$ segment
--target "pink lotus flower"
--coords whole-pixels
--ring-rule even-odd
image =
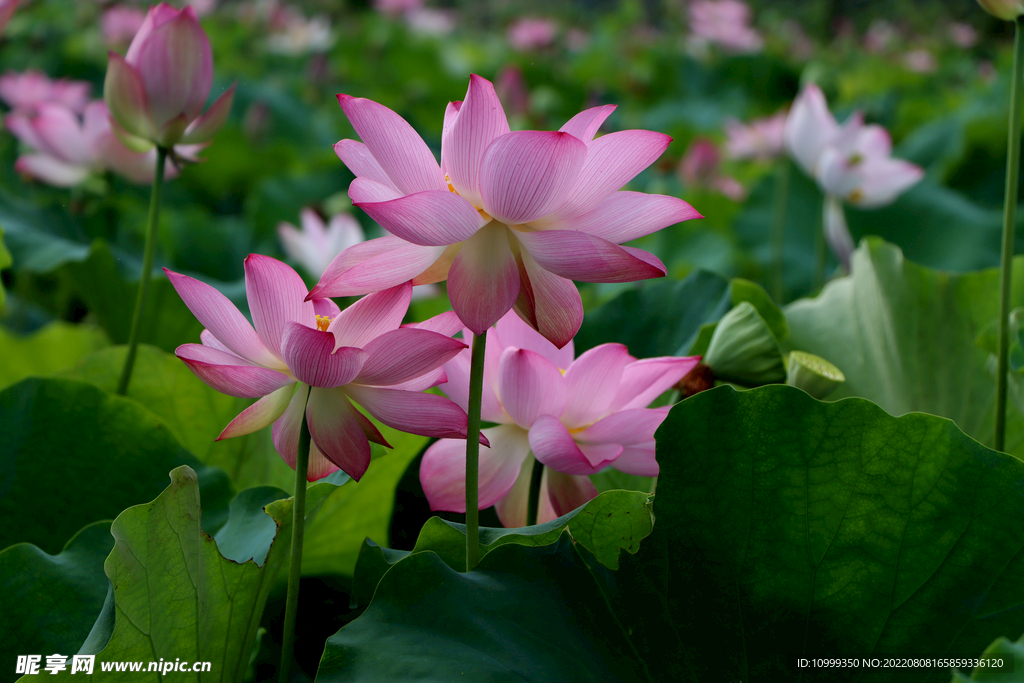
[[[739,53],[748,53],[760,51],[764,45],[763,39],[750,25],[751,15],[749,6],[740,0],[693,0],[688,7],[689,19],[692,36],[691,40],[699,44],[717,44],[728,52]]]
[[[399,327],[409,304],[412,288],[408,283],[365,297],[342,312],[331,300],[303,301],[307,289],[298,274],[280,261],[253,253],[245,261],[246,289],[253,325],[222,294],[201,281],[164,269],[180,297],[205,327],[200,344],[184,344],[175,352],[201,380],[217,390],[236,397],[262,397],[233,420],[217,439],[248,434],[273,423],[274,447],[294,469],[303,412],[312,436],[308,478],[312,482],[340,468],[358,481],[370,462],[370,441],[391,447],[368,419],[353,404],[353,400],[382,422],[399,430],[427,436],[466,439],[467,414],[445,397],[420,392],[446,380],[441,366],[466,346],[449,336],[458,328],[457,318],[449,312],[413,326]]]
[[[129,148],[143,151],[155,145],[171,149],[175,144],[194,144],[208,142],[225,121],[232,104],[235,86],[231,86],[203,113],[203,109],[212,84],[212,56],[209,41],[190,6],[179,11],[164,3],[150,9],[123,59],[117,52],[110,52],[104,90],[104,96],[114,120],[121,129],[116,131]]]
[[[45,103],[54,103],[62,105],[77,113],[82,113],[89,101],[91,84],[85,81],[76,81],[65,79],[52,80],[42,72],[32,70],[21,73],[9,72],[0,77],[0,98],[14,110],[29,110]]]
[[[334,150],[356,176],[348,191],[353,201],[392,234],[350,248],[334,260],[308,297],[353,295],[388,288],[411,279],[415,285],[448,280],[448,292],[454,309],[468,328],[480,334],[513,307],[520,316],[558,346],[567,345],[582,323],[583,307],[573,280],[596,282],[626,282],[665,275],[665,266],[649,252],[617,245],[700,215],[687,203],[673,197],[618,190],[663,153],[671,138],[651,131],[627,130],[593,138],[614,105],[591,108],[572,118],[559,132],[511,131],[491,82],[473,75],[465,101],[449,104],[444,119],[440,167],[422,138],[394,111],[369,100],[339,94],[339,103],[363,141],[341,140]]]
[[[787,113],[783,111],[772,116],[756,120],[747,125],[734,121],[726,122],[726,133],[728,138],[726,144],[726,151],[729,157],[735,159],[751,159],[768,160],[780,156],[784,150],[783,136],[785,128]]]
[[[507,38],[510,45],[517,50],[534,50],[550,46],[554,41],[559,26],[552,20],[541,18],[525,17],[518,20],[510,26],[507,32]]]
[[[138,184],[150,183],[153,177],[156,158],[156,150],[141,153],[128,150],[112,132],[106,105],[101,101],[94,101],[87,106],[82,118],[65,106],[51,103],[41,104],[33,111],[16,111],[5,118],[5,124],[18,139],[34,151],[19,156],[14,167],[20,173],[57,187],[72,187],[82,182],[92,174],[111,170]],[[174,177],[178,170],[168,162],[165,171],[167,177]]]
[[[622,344],[605,344],[589,350],[575,359],[571,340],[560,350],[511,313],[500,320],[486,339],[482,419],[499,425],[483,430],[491,445],[480,451],[479,508],[495,506],[504,527],[525,526],[528,490],[535,458],[545,466],[537,522],[544,523],[572,510],[598,495],[588,476],[611,466],[629,474],[656,476],[659,470],[655,457],[654,434],[670,408],[647,409],[650,402],[686,375],[700,361],[700,357],[634,359]],[[419,476],[432,509],[465,513],[465,442],[442,439],[426,450]],[[468,348],[444,365],[449,380],[439,388],[462,407],[467,406],[470,359]],[[465,329],[463,339],[468,342],[472,333]]]
[[[734,201],[742,201],[746,196],[746,191],[740,183],[734,178],[724,175],[720,171],[721,155],[717,146],[710,139],[698,138],[692,142],[680,163],[678,169],[678,174],[687,186],[694,188],[707,188],[724,195]]]
[[[311,274],[315,276],[321,275],[332,260],[345,249],[365,241],[363,229],[353,217],[346,213],[338,213],[326,224],[317,212],[310,208],[304,208],[301,212],[301,232],[290,223],[281,222],[277,228],[280,239],[287,255],[299,263]]]

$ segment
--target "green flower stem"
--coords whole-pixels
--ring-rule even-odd
[[[526,526],[535,526],[539,515],[540,491],[543,478],[544,465],[534,458],[532,468],[530,486],[528,496]]]
[[[152,187],[141,277],[130,331],[127,354],[117,388],[117,395],[125,395],[130,381],[137,350],[142,318],[150,282],[154,259],[159,218],[161,192],[168,149],[158,146],[155,172]]]
[[[305,505],[309,456],[311,437],[304,410],[301,424],[296,465],[295,483],[293,501],[293,520],[289,570],[284,625],[282,639],[282,650],[279,681],[285,683],[290,681],[295,639],[295,629],[298,601],[304,533]]]
[[[779,160],[776,170],[775,189],[774,193],[771,232],[772,254],[772,293],[777,304],[781,305],[783,301],[783,291],[785,227],[785,222],[790,179],[790,161],[784,158]]]
[[[1012,80],[1011,87],[1008,138],[1008,151],[1000,275],[1001,280],[1000,299],[996,411],[994,446],[996,450],[1004,451],[1009,343],[1008,324],[1012,275],[1012,271],[1020,163],[1022,96],[1022,87],[1024,83],[1024,18],[1018,17],[1016,21]]]
[[[815,243],[815,278],[814,282],[815,290],[819,290],[825,285],[825,275],[827,263],[827,250],[824,232],[824,208],[819,214],[821,218],[819,228],[816,232]],[[828,198],[823,198],[826,203]]]
[[[479,467],[479,435],[481,419],[482,393],[486,338],[486,329],[482,334],[474,336],[471,359],[466,460],[466,567],[468,572],[474,569],[479,560],[479,511],[478,507],[479,493],[478,489]]]

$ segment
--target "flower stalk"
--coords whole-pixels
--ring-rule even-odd
[[[137,350],[143,315],[152,273],[156,243],[156,234],[158,227],[162,186],[166,161],[169,149],[158,145],[151,195],[141,277],[129,337],[127,354],[117,388],[117,395],[125,395],[129,385]]]
[[[479,437],[481,422],[484,365],[487,329],[480,334],[474,336],[472,348],[468,405],[468,425],[466,447],[466,570],[472,572],[479,560],[479,511],[478,507],[479,497]]]
[[[994,446],[996,450],[1004,451],[1006,414],[1009,341],[1008,324],[1012,275],[1014,244],[1020,163],[1022,96],[1024,84],[1024,18],[1018,16],[1015,20],[1015,38],[1010,100],[1008,136],[1008,151],[1000,274],[999,332],[998,349],[996,407]]]
[[[303,408],[295,472],[295,486],[293,500],[293,519],[288,581],[284,624],[282,638],[282,650],[279,683],[288,683],[291,678],[291,668],[293,659],[296,623],[304,533],[305,505],[311,435]]]
[[[772,277],[772,291],[774,299],[780,306],[783,302],[784,288],[784,260],[785,224],[790,176],[790,161],[784,158],[778,161],[776,170],[775,193],[773,200],[771,235],[773,268]]]

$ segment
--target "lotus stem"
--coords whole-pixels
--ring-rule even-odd
[[[824,231],[825,227],[824,218],[824,212],[829,198],[825,197],[822,212],[820,212],[821,220],[820,228],[816,231],[815,244],[815,275],[814,284],[815,290],[819,290],[825,285],[825,275],[827,264],[827,249]]]
[[[117,395],[125,395],[129,385],[137,350],[143,314],[149,287],[155,254],[156,240],[159,218],[161,192],[168,149],[158,146],[156,164],[150,202],[141,277],[129,337],[127,354],[117,388]]]
[[[539,514],[540,492],[543,477],[544,465],[538,460],[534,459],[532,468],[530,485],[528,497],[527,510],[526,526],[536,526]]]
[[[788,159],[784,158],[779,160],[776,170],[771,232],[772,254],[772,293],[777,304],[782,305],[784,292],[784,260],[785,224],[790,176],[790,163]]]
[[[1012,278],[1014,244],[1020,163],[1022,96],[1022,87],[1024,83],[1024,17],[1018,17],[1015,22],[1015,37],[1009,113],[1006,182],[1000,274],[999,329],[994,449],[1004,451],[1005,439],[1009,342],[1008,324]]]
[[[304,410],[301,424],[295,472],[295,484],[293,500],[293,519],[288,582],[282,643],[282,649],[279,682],[286,683],[290,681],[294,649],[296,623],[304,533],[305,507],[309,454],[311,442],[311,437]]]
[[[479,560],[479,511],[478,507],[479,495],[478,487],[479,471],[479,433],[480,429],[486,336],[486,329],[481,335],[474,335],[471,356],[470,383],[469,391],[466,472],[466,568],[468,572],[474,569]]]

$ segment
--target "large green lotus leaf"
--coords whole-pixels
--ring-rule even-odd
[[[995,381],[987,369],[989,353],[974,342],[998,314],[998,271],[990,270],[958,275],[928,269],[907,261],[897,246],[868,238],[853,255],[853,275],[831,282],[816,299],[796,301],[786,309],[791,331],[788,347],[818,355],[837,365],[847,379],[829,399],[857,396],[869,399],[893,415],[919,411],[950,418],[969,435],[988,445],[993,442]],[[1006,444],[1009,451],[1024,456],[1024,417],[1011,410],[1008,419]],[[1024,260],[1016,261],[1012,300],[1017,306],[1024,302]]]
[[[981,654],[973,659],[986,660],[983,667],[980,662],[973,668],[973,672],[969,675],[959,670],[955,671],[951,683],[968,683],[972,681],[984,681],[988,683],[1019,683],[1024,680],[1024,635],[1015,642],[1003,637],[998,638]],[[963,669],[971,669],[970,665],[966,664]]]
[[[237,490],[268,484],[291,492],[294,484],[294,473],[274,449],[268,430],[217,442],[218,434],[253,401],[227,396],[209,387],[195,376],[182,361],[172,354],[148,345],[139,345],[127,396],[139,402],[163,420],[177,439],[203,463],[222,469],[228,474]],[[88,381],[110,392],[115,390],[122,369],[127,347],[119,346],[105,349],[85,357],[74,367],[61,375]]]
[[[75,535],[58,555],[49,555],[32,544],[20,543],[0,551],[0,601],[4,617],[0,622],[0,638],[9,652],[23,654],[75,653],[84,641],[104,602],[109,583],[103,572],[103,564],[114,545],[109,520],[89,524]]]
[[[106,337],[102,331],[93,326],[85,324],[72,324],[61,321],[55,321],[28,335],[17,335],[0,327],[0,358],[4,359],[0,367],[0,387],[6,387],[26,377],[49,375],[74,364],[83,357],[107,345]]]
[[[156,496],[165,486],[167,472],[185,463],[199,472],[207,513],[203,528],[213,534],[225,521],[232,488],[224,472],[204,466],[179,444],[163,421],[133,400],[108,394],[90,384],[76,380],[28,378],[0,392],[0,518],[19,521],[0,528],[0,547],[28,541],[53,554],[85,523],[116,517],[123,509]]]
[[[16,198],[4,191],[0,196],[0,224],[4,226],[5,239],[18,270],[40,273],[49,272],[66,263],[85,260],[89,253],[89,246],[81,241],[82,230],[68,211],[52,212],[35,206],[31,202]]]

